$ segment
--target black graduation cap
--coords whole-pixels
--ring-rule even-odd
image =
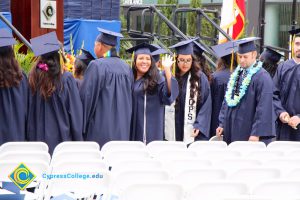
[[[57,38],[56,31],[55,33],[54,31],[31,39],[30,40],[32,46],[32,50],[33,50],[35,56],[39,56],[44,54],[56,51],[58,51],[60,48],[59,42]]]
[[[245,38],[238,40],[235,41],[236,44],[238,44],[238,53],[240,54],[244,54],[249,52],[254,51],[256,50],[255,41],[261,39],[258,37],[248,37],[250,38]]]
[[[3,47],[12,45],[16,43],[16,41],[11,32],[10,32],[6,29],[2,28],[1,30],[0,28],[0,47]]]
[[[237,52],[235,51],[238,49],[238,45],[233,41],[228,41],[228,42],[213,46],[211,46],[212,49],[218,57],[219,58],[229,55],[233,52]]]
[[[94,60],[95,59],[93,55],[88,51],[84,49],[81,49],[82,53],[75,58],[78,59],[79,59],[87,65],[91,62],[90,61]]]
[[[156,51],[158,48],[150,44],[146,43],[143,43],[139,44],[126,50],[126,52],[133,53],[133,51],[135,55],[142,54],[152,55],[152,52]]]
[[[205,48],[199,43],[195,41],[194,42],[193,50],[194,54],[199,55],[200,55],[204,52],[207,52]]]
[[[266,46],[264,51],[262,53],[260,57],[263,60],[268,60],[274,63],[278,63],[281,58],[281,57],[285,56],[281,54],[273,49],[269,46]]]
[[[119,33],[105,29],[97,27],[99,28],[97,28],[101,33],[97,36],[96,41],[101,42],[107,45],[112,46],[116,46],[117,42],[117,37],[122,37],[124,36],[120,33]]]
[[[163,48],[161,48],[151,53],[152,56],[156,63],[157,62],[158,62],[160,58],[160,54],[165,54],[169,52]]]
[[[289,33],[289,34],[293,36],[294,35],[298,35],[300,32],[300,28],[296,28],[298,29],[292,29],[288,31]]]
[[[199,38],[193,38],[195,39],[191,39],[183,41],[182,41],[176,44],[169,47],[170,48],[175,48],[175,49],[178,55],[179,54],[185,55],[189,55],[193,54],[193,49],[194,51],[193,47],[194,45],[193,41],[197,40]]]

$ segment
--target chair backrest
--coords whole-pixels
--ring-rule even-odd
[[[292,141],[274,141],[270,143],[267,146],[268,149],[274,149],[281,150],[285,151],[293,149],[299,149],[300,147],[300,142]]]
[[[260,150],[254,150],[247,153],[244,157],[250,159],[254,159],[264,161],[274,159],[278,159],[283,158],[284,154],[284,152],[283,151],[275,150],[268,150],[262,149]]]
[[[181,159],[171,160],[164,162],[163,161],[164,168],[168,170],[172,175],[174,175],[182,171],[187,170],[197,169],[206,168],[212,168],[212,162],[208,160],[202,159],[196,158],[198,159]]]
[[[153,158],[164,161],[178,159],[196,159],[197,157],[197,153],[194,151],[189,151],[185,149],[181,150],[164,150],[162,151],[157,155]]]
[[[81,161],[81,162],[89,160],[102,160],[102,156],[99,150],[62,150],[53,155],[51,162],[51,165],[53,165],[56,163],[65,161]]]
[[[285,179],[290,180],[300,181],[300,166],[298,167],[286,172],[284,176]]]
[[[246,184],[238,182],[226,181],[215,181],[211,182],[204,182],[199,184],[187,193],[187,197],[186,200],[199,200],[199,198],[209,200],[219,200],[222,198],[220,197],[225,198],[226,196],[241,195],[246,195],[250,192]]]
[[[110,141],[106,143],[105,143],[101,149],[101,151],[104,155],[112,151],[129,150],[142,150],[146,148],[146,146],[143,142],[139,141]]]
[[[9,142],[2,144],[0,147],[0,154],[11,151],[17,151],[15,150],[22,151],[41,151],[48,152],[48,148],[49,149],[47,144],[43,142]]]
[[[283,177],[286,173],[295,168],[298,168],[300,165],[300,159],[274,159],[272,160],[268,160],[265,162],[263,164],[264,167],[268,167],[275,168],[281,170],[282,175]]]
[[[153,141],[149,143],[148,143],[146,147],[150,154],[155,157],[157,155],[162,151],[169,150],[186,150],[187,148],[186,144],[184,142],[178,141]]]
[[[189,145],[188,150],[200,151],[213,150],[218,150],[227,148],[227,143],[223,141],[196,141]]]
[[[103,171],[104,170],[108,170],[108,166],[104,161],[96,160],[92,160],[84,161],[79,160],[75,161],[66,161],[58,162],[53,165],[52,166],[52,174],[57,174],[69,172],[68,173],[78,172],[83,173],[96,172],[99,170]]]
[[[250,150],[255,149],[265,149],[266,147],[265,143],[263,142],[259,142],[243,141],[237,141],[230,143],[228,146],[228,148],[237,150],[241,150],[250,149]]]
[[[229,150],[226,148],[227,149],[219,150],[210,150],[199,152],[197,152],[198,156],[198,158],[204,159],[208,159],[214,162],[215,161],[227,159],[241,158],[242,156],[242,155],[239,151],[233,150]]]
[[[192,169],[190,170],[184,170],[174,176],[174,181],[179,184],[181,184],[184,188],[185,190],[189,190],[193,188],[202,182],[206,182],[218,180],[225,180],[227,175],[225,171],[221,169]]]
[[[3,160],[7,160],[23,162],[32,161],[42,161],[47,163],[48,165],[50,162],[50,154],[46,151],[22,151],[18,150],[16,151],[11,151],[0,153],[0,161]]]
[[[273,181],[266,181],[257,185],[253,188],[252,193],[254,195],[258,195],[262,196],[275,198],[286,199],[286,197],[293,198],[291,197],[295,197],[299,198],[300,196],[300,181],[291,181],[279,180],[275,180]]]
[[[140,169],[145,170],[157,169],[162,169],[162,164],[160,161],[148,158],[144,159],[143,158],[141,159],[134,159],[122,160],[118,162],[115,162],[111,170],[114,174],[115,173],[126,170],[136,170]]]
[[[142,200],[140,199],[147,200],[182,200],[184,196],[184,192],[183,188],[179,184],[171,183],[161,183],[157,182],[159,183],[145,183],[135,184],[128,186],[120,196],[119,200]]]
[[[98,143],[97,142],[89,141],[65,141],[67,142],[62,142],[55,147],[53,154],[54,155],[60,151],[63,150],[71,150],[71,151],[75,150],[79,151],[80,150],[96,150],[100,151],[100,147]]]
[[[138,183],[143,183],[150,182],[148,183],[163,181],[168,181],[169,179],[169,175],[167,171],[161,170],[126,170],[128,171],[123,171],[119,173],[113,174],[112,183],[111,188],[114,194],[122,192],[122,190],[130,185]]]

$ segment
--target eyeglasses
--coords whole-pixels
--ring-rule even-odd
[[[176,62],[184,64],[188,64],[192,62],[192,59],[186,59],[188,60],[182,59],[180,59]]]

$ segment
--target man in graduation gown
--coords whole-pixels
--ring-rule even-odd
[[[299,126],[300,120],[300,68],[300,34],[296,34],[293,43],[293,58],[279,64],[278,68],[273,79],[274,83],[274,103],[277,120],[277,140],[294,141],[300,141],[300,130]],[[300,29],[295,30],[299,33]]]
[[[130,123],[132,108],[132,95],[131,91],[133,80],[132,72],[129,66],[112,51],[111,57],[104,58],[103,55],[117,44],[117,37],[122,37],[122,34],[98,28],[101,33],[98,36],[95,43],[94,51],[98,59],[91,61],[86,72],[85,73],[83,82],[80,90],[80,94],[83,105],[83,124],[84,128],[83,132],[86,140],[98,142],[101,146],[107,142],[113,140],[129,140]]]
[[[259,38],[246,38],[236,42],[239,44],[238,49],[238,55],[240,64],[231,75],[223,104],[219,117],[219,126],[216,131],[217,136],[224,135],[224,140],[228,143],[236,141],[261,141],[268,143],[272,137],[275,137],[275,119],[273,106],[272,93],[273,82],[268,72],[262,68],[262,63],[256,60],[257,55],[256,48],[254,41]]]

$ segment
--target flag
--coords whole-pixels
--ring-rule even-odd
[[[241,35],[243,33],[245,22],[245,0],[223,0],[223,2],[221,14],[221,22],[220,27],[234,40],[238,39]],[[222,35],[224,34],[219,33],[219,44],[226,42],[227,42],[227,38]]]

